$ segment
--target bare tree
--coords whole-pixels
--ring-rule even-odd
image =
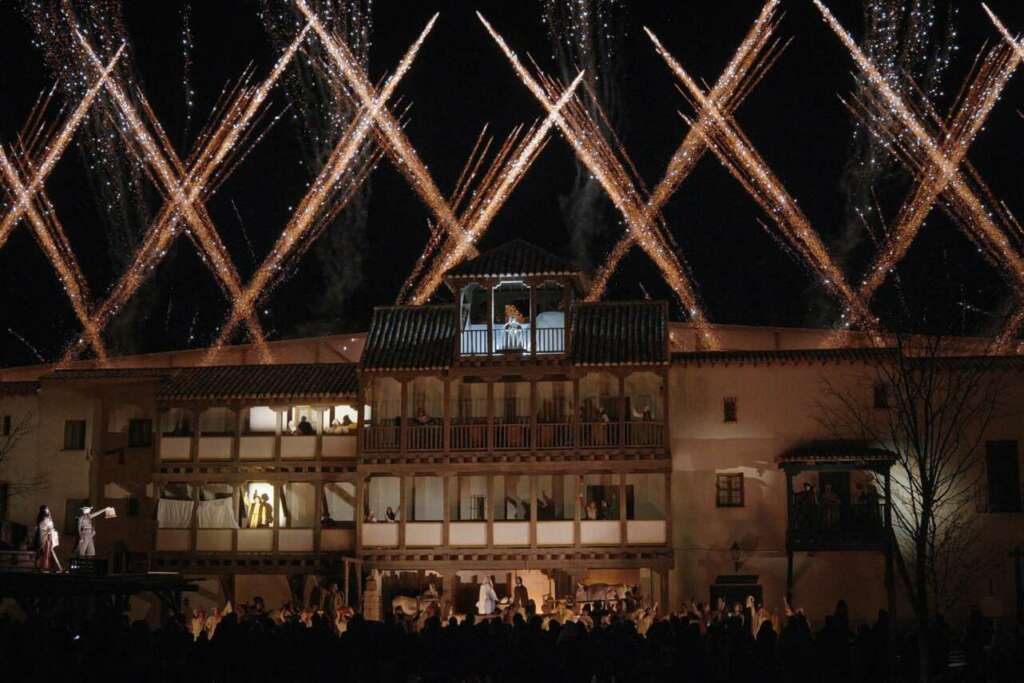
[[[892,477],[893,538],[899,573],[918,625],[921,680],[928,680],[930,670],[927,633],[934,614],[954,607],[978,571],[991,560],[978,529],[979,495],[984,474],[982,458],[986,436],[994,422],[1006,416],[1007,374],[1001,371],[1005,359],[988,356],[968,356],[941,337],[899,337],[891,355],[874,363],[868,371],[843,381],[826,380],[824,396],[819,403],[819,422],[837,438],[855,439],[891,450],[895,455]]]
[[[27,411],[17,421],[13,421],[9,433],[5,435],[0,435],[0,472],[13,461],[19,443],[23,441],[34,428],[35,412]],[[9,481],[7,492],[10,498],[34,492],[45,486],[45,478],[42,474],[30,477],[20,477],[15,481]]]

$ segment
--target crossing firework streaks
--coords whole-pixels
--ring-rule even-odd
[[[852,38],[820,0],[814,0],[825,20],[847,48],[868,81],[875,97],[864,103],[886,122],[882,127],[894,145],[894,149],[903,160],[910,163],[918,172],[918,184],[929,183],[944,189],[943,197],[971,238],[987,258],[1002,269],[1005,276],[1012,284],[1018,297],[1024,292],[1024,260],[1008,238],[1008,225],[997,225],[997,217],[1005,216],[997,202],[982,200],[992,198],[977,173],[969,168],[967,173],[961,172],[961,163],[967,151],[962,148],[961,162],[954,161],[913,109],[889,84]],[[999,96],[994,87],[982,88],[980,97],[972,96],[969,90],[964,99],[978,100],[959,105],[964,113],[953,120],[963,120],[962,129],[968,132],[979,117],[983,118]],[[1022,57],[1015,50],[1013,58],[1006,60],[1002,77],[995,69],[995,83],[1008,78]],[[954,127],[952,136],[961,148],[969,143],[973,136],[960,136]],[[915,235],[903,235],[900,247],[904,254]],[[886,251],[880,260],[885,271],[891,270],[896,261],[888,263]],[[1021,316],[1013,315],[1008,323],[1019,324]],[[1005,340],[1013,336],[1004,332],[1000,339]]]
[[[386,118],[380,115],[401,79],[408,72],[417,53],[436,21],[435,15],[406,53],[396,69],[378,94],[371,95],[372,86],[366,81],[358,79],[369,97],[342,135],[320,172],[299,204],[275,245],[242,293],[234,299],[232,309],[216,340],[204,358],[204,364],[212,364],[235,328],[253,308],[282,269],[286,259],[293,258],[299,248],[310,243],[309,232],[323,226],[341,209],[375,164],[377,155],[361,154],[375,125],[401,130],[400,123],[389,114]],[[330,41],[339,55],[345,50],[322,27],[314,15],[305,8],[310,24],[325,44]],[[347,53],[342,56],[341,69],[357,68],[355,60]],[[422,172],[429,180],[429,174],[421,163]],[[355,161],[364,165],[352,166]],[[325,203],[331,207],[325,212]]]
[[[713,349],[719,347],[719,342],[708,322],[688,274],[676,254],[670,247],[659,222],[652,219],[645,209],[648,203],[638,188],[638,179],[627,169],[632,168],[608,142],[598,126],[581,103],[570,104],[563,113],[556,105],[565,95],[556,81],[542,74],[535,78],[505,41],[478,12],[479,18],[509,61],[518,77],[544,107],[581,162],[597,180],[625,220],[636,241],[658,267],[666,281],[686,308],[691,322],[700,334],[704,345]]]
[[[772,64],[778,51],[769,48],[778,21],[777,12],[781,0],[770,0],[765,6],[707,97],[723,112],[729,114],[734,112]],[[649,217],[657,216],[666,202],[671,198],[690,174],[707,150],[704,138],[697,129],[691,128],[670,159],[663,177],[652,193],[645,210]],[[623,259],[635,243],[632,232],[626,232],[616,244],[595,274],[586,297],[587,301],[597,301],[603,297],[609,281]]]
[[[168,143],[164,145],[170,158],[178,162],[173,172],[126,97],[114,96],[129,127],[125,134],[139,141],[144,159],[164,169],[163,184],[169,198],[147,231],[133,261],[114,286],[109,295],[92,317],[92,324],[101,330],[151,274],[179,234],[179,223],[183,216],[193,229],[189,236],[206,235],[205,241],[195,240],[201,252],[222,266],[230,261],[205,211],[200,204],[211,192],[215,183],[223,181],[231,161],[235,159],[251,130],[251,125],[263,110],[267,96],[301,45],[309,30],[307,25],[279,58],[268,76],[256,87],[245,87],[244,79],[225,105],[222,114],[215,112],[210,128],[199,138],[188,169],[184,169]],[[228,297],[234,301],[241,292],[233,266],[225,273],[212,263],[215,274],[225,274],[219,281],[232,294]],[[263,358],[269,359],[260,326],[253,311],[249,311],[245,317]],[[76,357],[81,348],[80,340],[68,348],[60,363],[64,366]],[[210,256],[206,251],[207,245],[215,252]],[[200,223],[199,231],[192,223]]]
[[[683,84],[700,116],[700,122],[691,125],[704,136],[707,144],[725,166],[778,227],[786,243],[819,276],[824,287],[853,313],[853,320],[846,320],[843,324],[858,324],[872,331],[878,330],[878,322],[847,282],[843,273],[830,256],[827,249],[805,215],[774,174],[732,117],[723,113],[650,30],[645,29],[658,52]]]
[[[0,165],[5,183],[14,202],[0,223],[0,248],[4,243],[21,218],[26,217],[36,239],[52,264],[72,306],[73,311],[83,326],[84,336],[100,360],[106,360],[107,354],[99,331],[89,318],[90,296],[86,281],[72,251],[64,230],[45,194],[45,181],[65,151],[79,125],[91,107],[126,48],[122,45],[107,64],[103,66],[95,84],[91,87],[61,127],[51,137],[41,130],[44,106],[40,106],[31,116],[24,131],[30,136],[31,144],[20,146],[21,172],[14,161],[0,147]],[[42,157],[33,163],[31,152],[36,149],[43,149]]]

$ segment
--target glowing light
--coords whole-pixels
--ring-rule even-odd
[[[339,210],[365,178],[378,157],[362,155],[361,151],[375,124],[379,126],[386,103],[410,67],[436,20],[436,14],[407,51],[395,71],[378,94],[370,98],[368,103],[361,108],[337,144],[315,180],[299,204],[272,250],[239,296],[235,298],[228,318],[203,360],[203,364],[213,364],[219,352],[241,320],[253,310],[259,299],[272,284],[274,276],[281,271],[285,259],[294,258],[296,251],[312,242],[308,233],[316,226],[324,224],[323,206],[335,192],[342,177],[348,175],[340,200],[333,202],[333,211]],[[344,50],[325,31],[320,37],[335,44],[340,55]],[[319,23],[316,17],[305,10],[315,31]],[[362,166],[353,167],[353,161],[364,161]],[[353,61],[344,61],[347,66],[355,65]]]
[[[544,86],[528,71],[505,41],[478,11],[478,17],[510,62],[518,77],[545,108],[564,137],[572,146],[578,158],[597,180],[621,214],[637,242],[658,267],[666,281],[689,312],[691,321],[708,347],[717,348],[719,343],[704,314],[698,298],[682,264],[669,246],[660,226],[645,211],[646,201],[641,197],[633,178],[628,172],[614,149],[610,147],[597,125],[578,101],[570,100],[564,113],[556,105],[560,87],[552,80],[540,73]]]
[[[228,106],[219,126],[199,141],[192,167],[186,170],[168,144],[163,147],[177,168],[172,169],[121,88],[115,84],[112,94],[129,126],[130,131],[143,149],[145,160],[154,166],[170,198],[148,230],[133,260],[91,319],[92,325],[101,330],[150,275],[178,235],[177,224],[182,217],[188,222],[219,281],[229,294],[229,299],[236,300],[241,294],[239,278],[200,201],[208,190],[211,180],[235,150],[253,120],[260,111],[271,89],[295,54],[310,29],[307,25],[278,60],[266,79],[255,89],[242,89]],[[261,327],[254,312],[250,311],[245,319],[263,360],[270,360]],[[65,365],[77,356],[81,345],[72,343],[62,358],[61,365]],[[84,46],[95,56],[80,35]]]
[[[732,114],[775,59],[766,50],[777,23],[776,14],[781,0],[769,0],[708,95],[709,99],[724,113]],[[649,217],[657,216],[664,205],[677,191],[707,150],[704,136],[692,127],[670,159],[663,177],[652,193],[645,210]],[[603,296],[611,277],[635,242],[631,232],[627,232],[613,248],[592,279],[591,286],[586,296],[586,301],[597,301]]]
[[[1023,56],[1015,49],[1009,58],[998,55],[984,61],[979,71],[981,86],[968,88],[950,129],[949,149],[939,144],[907,103],[900,97],[820,0],[813,0],[826,21],[850,52],[858,66],[866,76],[877,99],[865,103],[875,113],[884,117],[883,131],[895,141],[894,149],[904,161],[913,166],[918,176],[919,189],[926,200],[916,200],[917,205],[924,206],[930,193],[943,194],[960,223],[987,257],[1004,269],[1020,295],[1024,290],[1024,260],[1010,242],[1005,228],[996,224],[996,217],[1004,215],[998,206],[987,205],[979,196],[992,197],[975,173],[964,176],[960,169],[968,146],[997,100],[1002,89]],[[865,280],[865,286],[881,282],[906,250],[924,219],[911,216],[900,223],[904,234],[895,235],[883,249]],[[912,206],[905,213],[923,213],[925,209]]]

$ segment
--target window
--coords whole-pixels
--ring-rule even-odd
[[[586,474],[583,481],[583,507],[581,511],[581,518],[588,521],[601,520],[618,520],[620,515],[619,508],[619,474]]]
[[[718,474],[716,487],[717,491],[716,502],[717,507],[744,507],[744,481],[742,472],[735,474]]]
[[[875,409],[887,409],[890,407],[889,402],[889,386],[884,383],[876,383],[873,388],[873,405]]]
[[[2,436],[8,436],[11,434],[12,426],[12,415],[4,415],[2,419]]]
[[[1018,446],[1016,441],[992,441],[986,443],[986,456],[988,491],[988,511],[996,513],[1015,513],[1021,511],[1021,490],[1018,455]]]
[[[494,503],[493,516],[494,520],[513,521],[525,521],[530,519],[530,486],[529,477],[524,475],[499,475],[494,477]]]
[[[129,447],[149,447],[152,443],[152,423],[151,419],[138,418],[129,420]]]
[[[86,424],[85,420],[66,420],[64,434],[64,450],[83,450],[85,447],[85,440]]]
[[[275,489],[272,483],[266,482],[247,482],[242,489],[242,500],[239,506],[240,522],[239,527],[244,528],[272,528],[274,520],[273,516],[275,497]]]
[[[9,496],[9,484],[6,482],[0,482],[0,520],[6,519]]]
[[[737,401],[736,397],[725,397],[723,400],[723,422],[737,422]]]

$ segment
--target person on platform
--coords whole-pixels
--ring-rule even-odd
[[[521,577],[517,576],[515,579],[515,585],[513,591],[513,608],[526,610],[529,602],[529,597],[527,588],[525,586]]]
[[[315,428],[306,416],[302,416],[299,422],[298,427],[298,433],[301,435],[315,435]]]
[[[54,549],[59,545],[59,536],[52,519],[48,506],[44,504],[40,506],[37,518],[37,529],[38,539],[36,559],[36,567],[42,571],[49,572],[55,564],[57,571],[63,571]]]
[[[101,515],[108,516],[113,513],[113,508],[107,507],[93,513],[91,506],[83,506],[81,509],[81,514],[78,519],[78,543],[76,551],[78,557],[95,557],[95,530],[92,520]]]
[[[387,506],[385,513],[386,522],[393,523],[397,522],[397,516],[395,510],[391,506]]]
[[[489,577],[485,577],[483,582],[480,586],[478,600],[476,604],[477,609],[480,615],[490,615],[495,611],[498,600],[492,581]]]

